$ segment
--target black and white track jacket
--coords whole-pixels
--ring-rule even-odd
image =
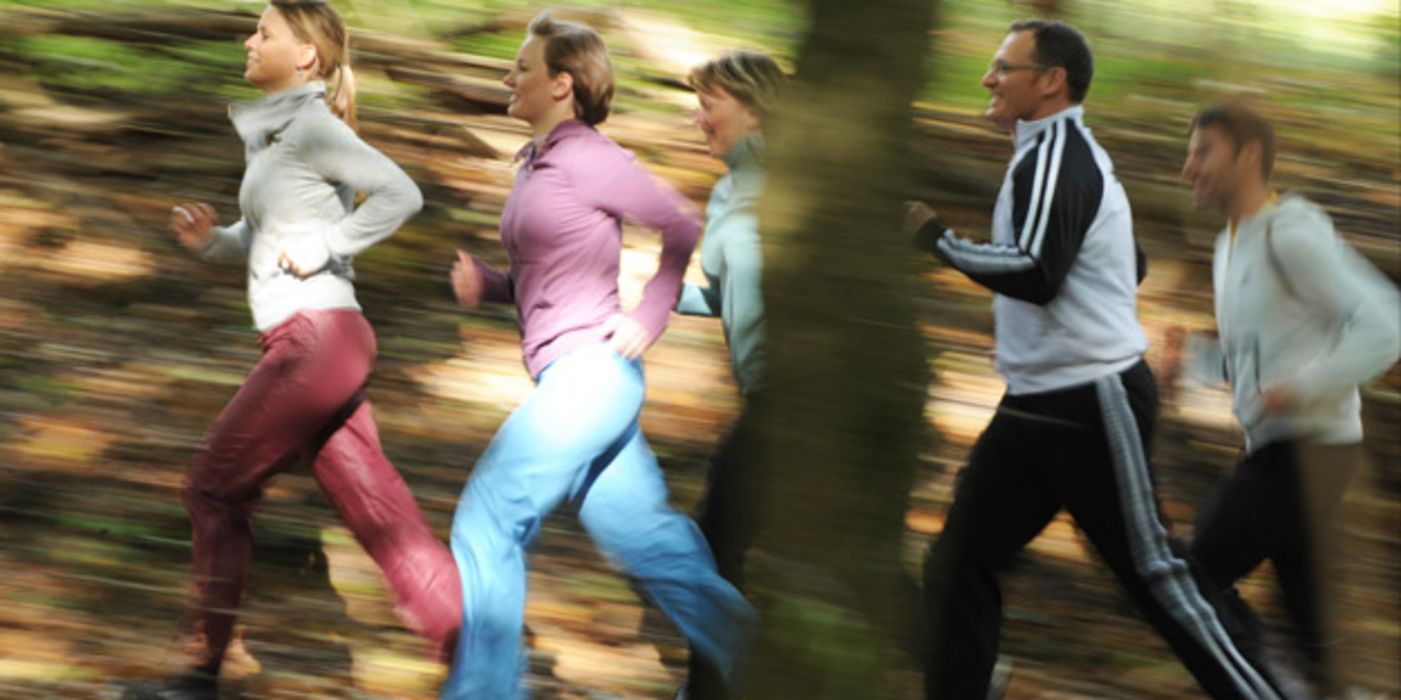
[[[1040,120],[1016,124],[1014,152],[993,213],[992,244],[975,244],[945,231],[936,246],[942,258],[977,282],[995,292],[996,359],[1011,394],[1041,393],[1078,385],[1127,369],[1138,361],[1148,346],[1136,316],[1136,289],[1141,276],[1129,202],[1110,159],[1083,124],[1083,108],[1078,105]]]

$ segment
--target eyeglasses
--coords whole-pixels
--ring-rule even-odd
[[[1032,70],[1046,70],[1052,67],[1050,66],[1035,64],[1011,63],[999,60],[991,62],[989,68],[989,72],[995,73],[999,76],[1003,76],[1013,71],[1029,69]]]

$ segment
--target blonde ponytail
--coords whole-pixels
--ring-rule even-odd
[[[347,59],[335,72],[336,76],[335,83],[326,98],[329,106],[335,114],[354,130],[358,131],[357,105],[356,98],[357,94],[354,73]]]

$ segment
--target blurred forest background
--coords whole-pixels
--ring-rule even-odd
[[[258,357],[239,268],[212,268],[184,254],[163,228],[173,202],[209,200],[227,223],[235,219],[243,150],[226,116],[227,102],[255,95],[241,80],[244,39],[262,8],[260,2],[90,0],[0,1],[0,431],[0,698],[99,697],[115,682],[166,673],[178,659],[190,536],[177,488],[198,439]],[[948,223],[975,236],[985,231],[1010,144],[980,119],[987,93],[977,84],[1011,20],[1028,16],[1062,17],[1086,32],[1098,59],[1086,120],[1113,158],[1135,209],[1138,238],[1152,261],[1139,304],[1164,402],[1155,463],[1164,509],[1188,538],[1194,513],[1233,465],[1240,442],[1225,388],[1201,378],[1201,348],[1211,340],[1210,243],[1221,223],[1215,213],[1194,213],[1179,175],[1190,117],[1202,104],[1240,92],[1256,95],[1281,132],[1278,185],[1308,194],[1331,212],[1340,232],[1395,279],[1401,272],[1401,22],[1395,0],[982,1],[939,2],[907,156],[916,176],[900,188],[935,205]],[[496,224],[527,128],[505,116],[502,79],[536,5],[512,0],[338,0],[353,33],[363,136],[403,166],[425,192],[427,207],[394,237],[357,259],[359,298],[380,339],[380,357],[370,390],[387,453],[407,478],[433,526],[445,535],[457,494],[493,431],[529,389],[509,308],[464,314],[453,305],[446,281],[454,246],[504,265]],[[280,477],[266,495],[242,641],[228,671],[237,697],[432,698],[443,672],[393,617],[377,570],[343,529],[304,469]],[[580,2],[559,12],[600,29],[619,69],[619,98],[604,131],[701,206],[721,172],[691,125],[685,69],[727,48],[765,49],[792,67],[808,27],[808,4],[787,0]],[[1009,580],[1003,650],[1015,665],[1008,697],[1194,698],[1198,690],[1062,517],[1031,546]],[[685,644],[598,555],[567,511],[550,519],[533,555],[528,615],[532,684],[540,698],[670,698],[685,672]],[[921,275],[914,307],[931,377],[923,412],[931,437],[916,470],[900,545],[911,573],[941,526],[956,472],[1002,388],[992,367],[990,297],[956,273],[909,253]],[[1345,652],[1356,684],[1394,696],[1401,682],[1401,369],[1363,389],[1371,470],[1348,498]],[[648,355],[649,395],[642,421],[682,509],[695,506],[711,451],[738,409],[718,321],[678,317]],[[649,231],[628,231],[623,286],[634,300],[659,248]],[[1274,584],[1266,568],[1244,585],[1246,597],[1278,621]],[[919,674],[909,668],[888,685],[916,698]],[[847,236],[890,238],[876,223]]]

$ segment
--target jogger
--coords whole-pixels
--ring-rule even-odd
[[[514,304],[520,316],[524,362],[536,385],[530,397],[508,418],[477,465],[463,493],[454,521],[452,545],[463,580],[464,612],[462,638],[442,697],[446,700],[509,699],[517,697],[525,578],[524,551],[545,515],[567,498],[578,503],[581,521],[606,554],[641,582],[696,648],[732,678],[753,626],[753,613],[739,592],[717,574],[704,538],[689,519],[667,506],[665,484],[637,425],[645,388],[640,357],[663,332],[700,227],[677,193],[658,182],[625,151],[594,128],[608,116],[614,87],[611,62],[601,38],[588,27],[541,14],[532,21],[505,84],[512,91],[508,113],[532,126],[533,137],[517,157],[522,161],[502,215],[501,237],[510,259],[509,273],[493,270],[461,251],[451,274],[454,294],[461,305],[473,309],[482,301]],[[659,265],[636,308],[624,314],[617,298],[622,222],[626,218],[661,232]]]
[[[911,207],[911,221],[926,218],[916,237],[952,266],[994,292],[997,363],[1008,389],[962,475],[946,526],[932,547],[926,569],[929,622],[942,654],[930,662],[927,697],[947,700],[984,699],[996,660],[1002,612],[999,577],[1014,555],[1064,507],[1070,512],[1131,597],[1205,689],[1217,698],[1275,698],[1279,695],[1250,648],[1242,647],[1240,626],[1195,571],[1160,515],[1149,460],[1158,406],[1154,377],[1142,358],[1148,344],[1136,314],[1137,285],[1145,273],[1134,235],[1130,204],[1109,157],[1085,124],[1082,102],[1090,86],[1094,60],[1082,34],[1063,22],[1030,20],[1012,24],[981,83],[992,93],[987,118],[1012,133],[1015,149],[992,216],[992,243],[973,243],[944,228],[926,208]]]
[[[1229,220],[1216,239],[1213,261],[1214,302],[1223,365],[1232,390],[1234,412],[1245,431],[1245,446],[1235,474],[1200,516],[1192,552],[1257,637],[1253,617],[1234,591],[1235,582],[1268,558],[1272,561],[1305,660],[1307,677],[1321,694],[1342,693],[1345,684],[1334,648],[1338,638],[1332,581],[1338,556],[1336,532],[1347,486],[1358,470],[1363,434],[1359,385],[1386,371],[1401,354],[1401,301],[1393,284],[1340,238],[1326,212],[1298,194],[1278,195],[1270,186],[1276,147],[1272,125],[1244,103],[1225,103],[1202,110],[1194,119],[1182,178],[1192,184],[1195,205],[1218,208]]]
[[[763,264],[757,212],[765,181],[763,121],[780,96],[786,77],[772,57],[759,53],[739,50],[708,61],[689,72],[688,83],[697,91],[696,125],[706,139],[710,155],[725,162],[728,172],[713,186],[706,211],[706,228],[698,256],[707,285],[684,285],[676,306],[677,313],[720,318],[730,355],[731,368],[743,398],[741,413],[711,458],[706,493],[697,512],[698,522],[714,554],[722,577],[743,589],[745,557],[761,526],[765,481],[760,442],[765,379],[764,310],[761,286]],[[710,700],[727,697],[724,683],[700,654],[692,654],[686,690],[690,700]]]
[[[244,45],[247,56],[244,77],[263,92],[262,98],[232,105],[229,114],[245,146],[246,168],[239,192],[240,220],[227,227],[217,226],[217,213],[206,203],[175,206],[169,226],[181,244],[208,261],[247,262],[248,304],[265,354],[207,433],[189,467],[182,495],[193,526],[193,591],[191,611],[199,647],[189,669],[158,689],[133,696],[185,700],[217,697],[219,671],[232,634],[250,564],[253,515],[268,480],[308,458],[316,478],[340,516],[385,573],[405,623],[431,640],[441,656],[451,653],[461,618],[460,580],[448,547],[433,536],[404,482],[385,457],[364,390],[375,356],[375,339],[355,296],[353,256],[389,236],[422,206],[422,195],[405,172],[355,134],[355,104],[346,25],[330,4],[272,0]]]

